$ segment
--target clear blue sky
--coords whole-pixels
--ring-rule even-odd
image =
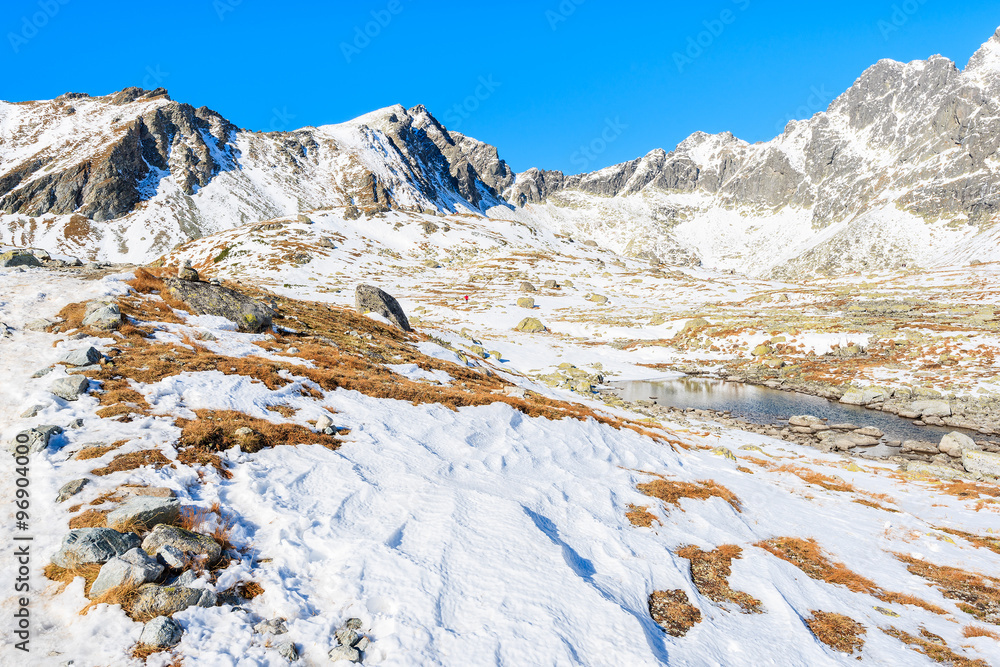
[[[534,166],[574,172],[594,169],[638,157],[659,146],[669,150],[693,131],[730,131],[748,141],[766,140],[778,134],[785,121],[821,110],[879,58],[911,61],[939,53],[964,66],[976,48],[1000,26],[1000,8],[994,1],[878,0],[805,3],[723,0],[697,3],[572,0],[490,3],[417,0],[331,1],[187,0],[159,3],[70,0],[5,0],[0,18],[0,98],[11,101],[51,98],[69,90],[99,95],[133,85],[168,88],[174,100],[215,109],[241,127],[278,130],[340,122],[388,104],[424,105],[446,125],[497,146],[515,171]],[[598,149],[585,156],[579,149],[589,145]],[[372,37],[357,37],[367,27]]]

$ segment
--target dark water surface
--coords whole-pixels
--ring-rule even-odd
[[[680,379],[659,381],[637,381],[613,383],[622,398],[629,401],[651,399],[662,405],[683,409],[690,408],[719,411],[731,411],[732,418],[741,418],[756,424],[787,424],[788,417],[799,415],[809,415],[828,419],[828,424],[851,423],[859,427],[874,426],[883,431],[887,440],[920,440],[937,443],[945,434],[955,431],[963,432],[978,440],[997,442],[998,438],[950,427],[916,426],[911,421],[892,414],[839,403],[815,396],[714,379],[685,377]]]

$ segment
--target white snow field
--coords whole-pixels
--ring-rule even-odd
[[[938,480],[901,474],[892,465],[847,458],[741,431],[645,421],[650,436],[588,419],[531,417],[504,403],[457,408],[382,398],[343,389],[328,391],[292,371],[283,371],[290,384],[272,390],[259,380],[218,370],[184,371],[134,387],[149,403],[150,413],[125,422],[97,416],[97,395],[66,402],[46,391],[63,367],[37,379],[30,376],[73,349],[94,345],[104,351],[122,343],[117,337],[83,338],[25,330],[25,322],[54,315],[67,303],[128,293],[131,272],[84,280],[69,270],[0,270],[0,318],[13,332],[0,340],[0,437],[5,444],[26,427],[83,420],[31,459],[31,654],[17,653],[8,627],[0,636],[4,665],[142,665],[132,652],[142,627],[114,604],[99,604],[87,613],[82,578],[64,587],[41,573],[66,531],[72,504],[86,504],[125,483],[171,488],[185,507],[208,510],[215,502],[234,527],[229,538],[237,551],[227,567],[194,584],[221,592],[240,582],[255,581],[265,591],[239,606],[191,607],[173,615],[185,632],[178,647],[148,656],[147,665],[282,665],[288,662],[252,627],[262,620],[283,617],[303,665],[325,665],[338,626],[356,616],[369,639],[364,665],[844,665],[930,665],[936,662],[883,630],[939,638],[969,665],[1000,664],[1000,644],[989,636],[964,636],[970,627],[996,632],[996,611],[978,619],[927,579],[912,573],[896,554],[993,578],[998,570],[996,503],[985,482],[979,495],[948,494]],[[452,373],[384,360],[399,378],[451,387],[458,371],[490,372],[549,398],[585,404],[601,415],[628,417],[626,412],[534,380],[565,360],[583,367],[598,361],[619,380],[664,375],[642,364],[668,357],[653,347],[625,350],[592,342],[616,331],[613,322],[586,317],[596,306],[583,298],[588,291],[612,293],[619,331],[659,338],[624,316],[653,290],[668,290],[677,305],[767,293],[783,286],[730,277],[660,279],[635,285],[623,274],[575,276],[577,287],[535,295],[550,332],[532,336],[510,330],[527,312],[512,305],[517,282],[477,290],[470,304],[454,300],[471,286],[456,279],[459,269],[421,268],[419,233],[395,237],[397,257],[358,252],[366,242],[361,230],[337,222],[344,246],[300,268],[268,268],[281,248],[272,244],[241,266],[237,251],[217,267],[224,276],[273,285],[276,292],[344,305],[355,283],[381,276],[380,285],[399,294],[419,333],[410,344],[415,352],[455,367]],[[318,444],[277,446],[249,454],[234,447],[221,454],[232,476],[178,460],[178,419],[206,409],[239,411],[255,418],[306,426],[325,413],[349,432],[334,451]],[[228,319],[180,315],[183,322],[158,324],[153,345],[195,345],[235,359],[252,355],[306,367],[312,362],[258,346],[264,335],[240,333]],[[894,602],[815,578],[756,544],[777,537],[814,539],[825,554],[885,591],[917,597],[925,606]],[[760,600],[761,613],[748,614],[732,603],[712,601],[692,580],[690,561],[676,552],[689,544],[707,552],[726,544],[741,547],[727,584]],[[822,644],[804,623],[816,611],[841,613],[864,626],[864,648],[849,655]],[[650,593],[680,589],[702,617],[683,637],[665,634],[649,614]],[[720,497],[686,498],[669,505],[636,489],[660,476],[672,483],[712,480],[737,496],[740,510]],[[548,260],[513,255],[505,266],[532,278],[589,261],[554,252]],[[92,474],[122,452],[159,449],[174,465]],[[502,361],[457,355],[463,322],[486,349],[500,350]],[[177,251],[197,261],[238,239],[234,230]],[[0,475],[5,531],[14,532],[14,475]],[[483,243],[489,231],[469,228],[448,240],[457,252]],[[89,443],[123,441],[121,448],[95,459],[71,458]],[[56,505],[55,494],[64,483],[83,476],[92,482],[76,497]],[[13,582],[18,566],[9,547],[0,555],[0,582]],[[634,525],[625,514],[638,506],[656,518],[649,527]],[[375,219],[363,232],[389,242],[389,224]],[[0,608],[8,625],[18,599],[7,587]],[[319,220],[315,233],[330,233],[334,222]],[[286,418],[267,408],[281,405],[296,411]],[[32,405],[44,406],[34,418],[19,416]],[[485,273],[490,254],[480,264],[467,270]]]

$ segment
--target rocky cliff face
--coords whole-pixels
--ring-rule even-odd
[[[938,256],[960,261],[970,253],[991,253],[992,226],[1000,212],[1000,29],[961,70],[942,56],[904,64],[886,60],[873,65],[823,113],[789,124],[775,140],[751,145],[729,134],[693,134],[670,152],[658,149],[638,159],[590,173],[571,175],[534,168],[515,175],[493,146],[444,128],[424,107],[388,107],[343,124],[278,133],[242,132],[213,111],[172,101],[163,89],[148,91],[132,88],[102,98],[70,93],[50,101],[0,105],[0,204],[8,240],[15,243],[73,224],[75,238],[105,238],[92,255],[154,256],[180,240],[249,222],[321,208],[342,207],[348,215],[374,214],[391,209],[513,217],[529,223],[547,225],[581,238],[592,237],[620,252],[780,276],[933,263]],[[81,225],[107,223],[81,234]]]

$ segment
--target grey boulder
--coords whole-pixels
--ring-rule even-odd
[[[98,527],[71,530],[63,539],[60,550],[52,557],[52,563],[60,567],[69,568],[92,563],[102,564],[113,558],[139,546],[141,541],[137,534],[131,533],[121,533],[109,528]]]
[[[74,401],[87,392],[89,388],[89,379],[81,375],[74,375],[60,378],[53,382],[50,388],[51,393],[68,401]]]
[[[175,498],[167,498],[144,496],[133,496],[106,516],[107,525],[114,528],[118,526],[139,526],[145,528],[150,528],[154,525],[175,522],[180,516],[180,501]]]
[[[10,442],[8,448],[11,453],[21,455],[29,455],[45,450],[48,446],[52,437],[63,432],[62,427],[51,425],[42,425],[37,427],[20,432],[15,436],[14,440]]]
[[[122,317],[119,307],[115,303],[95,302],[92,306],[93,310],[89,307],[81,324],[101,330],[115,330],[121,325]]]
[[[156,580],[162,573],[164,568],[154,559],[138,548],[133,548],[121,555],[111,559],[103,565],[98,576],[91,586],[88,597],[95,598],[105,592],[120,586],[138,586]]]
[[[913,402],[910,406],[911,411],[919,413],[923,417],[946,417],[951,416],[952,412],[949,402],[944,400],[925,400]]]
[[[177,613],[192,606],[203,607],[212,607],[216,605],[217,597],[216,592],[206,589],[185,587],[181,586],[162,586],[148,582],[140,587],[133,606],[133,614],[140,617],[167,616]]]
[[[0,267],[4,268],[21,266],[32,267],[40,267],[41,263],[35,255],[27,251],[14,249],[6,252],[0,253]]]
[[[395,298],[377,287],[365,284],[356,286],[355,297],[356,311],[362,314],[370,312],[376,313],[386,318],[396,326],[404,331],[413,331],[403,310]]]
[[[181,640],[183,631],[179,624],[168,616],[157,616],[145,624],[139,638],[139,643],[148,646],[156,648],[169,648],[178,644]]]
[[[70,352],[60,360],[72,366],[82,367],[98,363],[102,358],[102,354],[95,348],[91,346],[85,349],[81,349]]]
[[[195,282],[177,279],[168,279],[166,283],[169,294],[182,301],[198,315],[209,315],[220,316],[233,321],[241,332],[260,333],[271,329],[274,310],[264,303],[226,287],[203,282]]]
[[[165,524],[160,524],[155,526],[142,542],[142,547],[149,555],[159,555],[161,548],[170,545],[193,560],[204,560],[206,565],[211,566],[220,558],[222,549],[220,545],[210,536]]]

